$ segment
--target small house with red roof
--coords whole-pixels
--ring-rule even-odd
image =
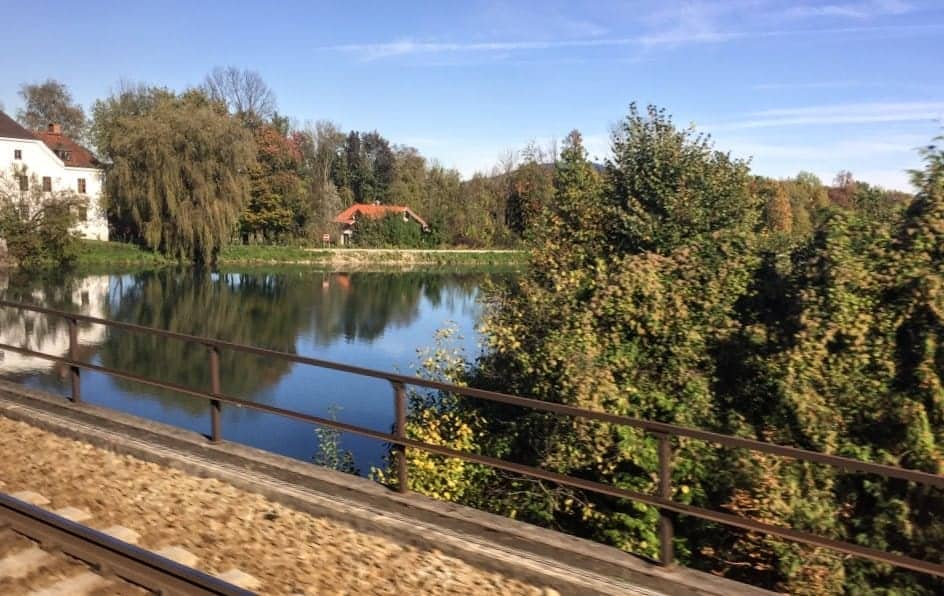
[[[423,231],[430,231],[427,222],[408,207],[399,205],[384,205],[376,204],[354,204],[337,215],[334,222],[341,225],[340,244],[346,244],[354,233],[357,221],[364,219],[379,220],[392,215],[401,216],[404,221],[412,221],[421,227]]]
[[[72,192],[87,199],[87,205],[79,214],[76,232],[84,238],[108,240],[108,226],[101,200],[103,181],[103,168],[92,153],[73,139],[63,134],[60,125],[52,123],[43,131],[29,131],[4,113],[0,111],[0,192],[22,193],[25,198],[31,196],[35,186],[39,186],[42,193]]]

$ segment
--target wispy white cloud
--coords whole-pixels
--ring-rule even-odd
[[[867,123],[922,121],[934,122],[944,119],[944,102],[905,102],[877,103],[853,103],[764,110],[750,113],[748,118],[739,121],[721,122],[703,125],[706,130],[715,131],[792,126],[815,124],[828,125]]]
[[[425,42],[406,39],[390,42],[359,44],[345,44],[325,47],[320,49],[332,50],[358,54],[368,60],[416,54],[466,53],[483,52],[502,52],[579,47],[624,46],[638,43],[637,38],[609,38],[603,39],[541,41],[528,41],[524,40],[489,42]]]
[[[884,79],[871,81],[857,80],[798,81],[794,82],[770,82],[751,84],[750,89],[757,91],[809,90],[830,89],[871,88],[888,88],[939,92],[944,90],[944,84],[918,83]]]
[[[937,111],[944,110],[944,102],[928,102],[913,101],[909,102],[866,102],[771,109],[751,112],[756,115],[763,116],[788,117],[810,115],[853,114],[871,114],[908,113],[915,111],[924,112],[930,110]]]
[[[666,6],[648,16],[649,32],[639,37],[639,43],[645,47],[664,46],[674,46],[693,43],[719,43],[741,36],[722,25],[722,21],[727,21],[732,13],[736,14],[739,9],[749,8],[742,3],[694,2],[687,2],[676,5]]]
[[[573,39],[602,37],[611,34],[612,20],[607,20],[599,10],[583,10],[569,0],[534,3],[517,0],[489,0],[466,12],[470,30],[497,39],[513,36],[537,39]]]
[[[751,89],[761,91],[774,91],[800,89],[834,89],[860,87],[866,86],[871,87],[884,85],[880,82],[869,82],[850,80],[835,80],[833,81],[801,82],[782,82],[760,83],[751,85]]]
[[[720,43],[747,36],[742,33],[706,30],[700,31],[693,30],[683,27],[640,36],[636,41],[640,45],[645,47],[666,46],[675,46],[692,44]]]
[[[344,52],[355,55],[366,61],[405,56],[427,54],[486,53],[536,51],[575,48],[635,47],[639,48],[668,47],[697,44],[714,44],[743,39],[837,35],[873,35],[918,34],[944,31],[944,24],[933,24],[839,27],[812,29],[784,29],[745,31],[726,31],[685,26],[628,37],[585,39],[533,40],[515,40],[480,42],[452,42],[422,41],[406,38],[390,42],[352,43],[319,47],[315,50]]]
[[[762,157],[769,160],[781,160],[806,162],[811,164],[838,159],[847,161],[886,157],[892,155],[910,156],[915,154],[917,149],[927,143],[928,139],[920,135],[884,135],[840,139],[827,142],[808,143],[762,142],[747,138],[724,138],[722,149],[731,151],[735,155],[745,157]]]
[[[902,15],[913,11],[915,6],[902,0],[871,0],[863,2],[851,2],[828,4],[815,4],[797,5],[785,10],[782,16],[796,18],[823,17],[832,17],[849,18],[862,20],[879,17]]]

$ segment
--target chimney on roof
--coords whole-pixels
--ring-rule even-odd
[[[56,134],[58,135],[61,134],[61,127],[59,123],[50,123],[47,129],[49,133]]]

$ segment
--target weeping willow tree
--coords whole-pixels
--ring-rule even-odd
[[[192,90],[180,95],[159,89],[125,89],[109,99],[96,103],[94,133],[100,153],[110,162],[106,179],[108,210],[120,236],[178,259],[199,262],[213,262],[222,244],[230,240],[249,192],[248,168],[253,164],[255,149],[250,133],[220,104],[208,99],[202,92]]]

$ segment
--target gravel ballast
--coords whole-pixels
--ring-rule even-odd
[[[50,510],[70,506],[88,510],[92,515],[91,526],[101,528],[120,524],[140,533],[140,546],[153,549],[179,544],[200,558],[196,568],[215,574],[236,567],[262,581],[262,593],[279,594],[421,594],[532,594],[555,593],[478,567],[436,551],[413,547],[379,536],[361,532],[345,524],[298,511],[214,479],[199,478],[129,456],[116,454],[73,439],[62,438],[27,424],[0,416],[0,491],[8,493],[31,490],[50,498]]]

